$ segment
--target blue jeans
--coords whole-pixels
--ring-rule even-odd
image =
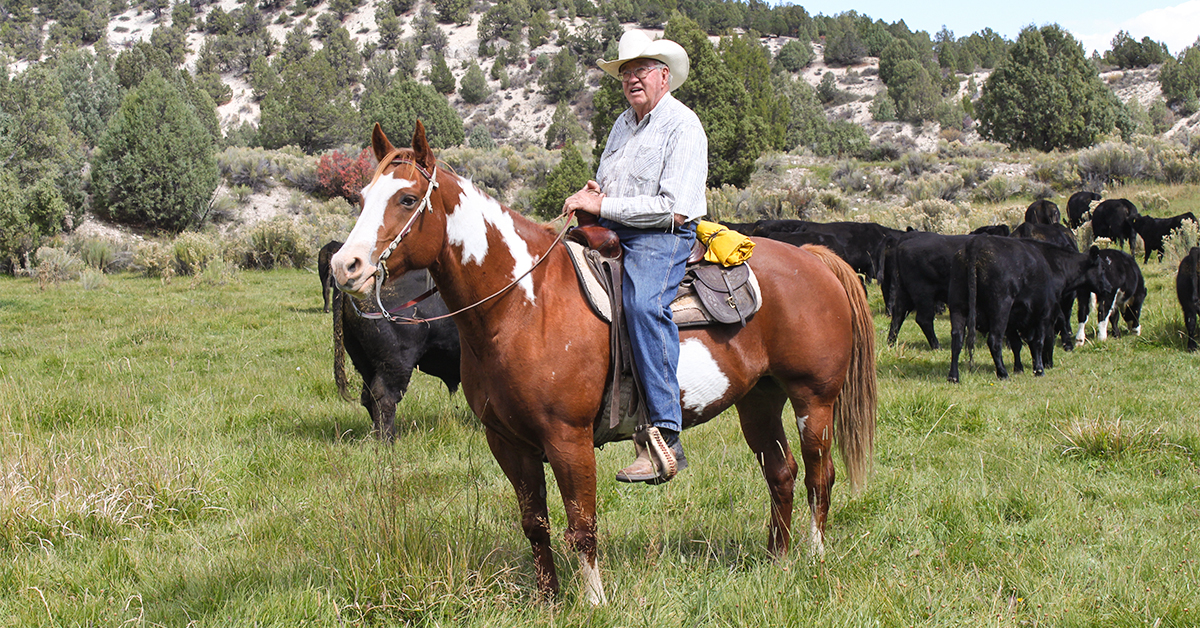
[[[632,347],[633,359],[645,393],[649,422],[657,427],[677,431],[682,430],[682,415],[677,371],[680,349],[679,332],[672,319],[670,304],[684,276],[686,263],[696,237],[694,224],[676,228],[673,232],[631,228],[604,220],[604,225],[614,230],[619,236],[623,251],[623,279],[622,292],[626,323]]]

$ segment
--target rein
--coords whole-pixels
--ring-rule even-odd
[[[549,253],[562,239],[569,228],[571,219],[574,215],[574,210],[565,211],[559,217],[566,217],[564,225],[545,253],[530,268],[507,285],[494,293],[454,312],[429,318],[405,317],[394,314],[414,306],[436,293],[438,289],[436,285],[419,296],[396,308],[388,309],[382,303],[382,287],[388,276],[386,261],[402,239],[410,232],[417,217],[424,211],[433,211],[430,201],[433,190],[438,188],[436,164],[432,172],[427,172],[417,163],[397,157],[391,160],[390,164],[394,165],[406,163],[412,166],[425,177],[430,184],[420,205],[384,252],[380,255],[375,276],[375,298],[380,312],[363,312],[351,298],[351,303],[359,316],[365,319],[374,320],[385,319],[395,324],[421,324],[449,318],[474,308],[508,291],[529,275],[547,258]]]

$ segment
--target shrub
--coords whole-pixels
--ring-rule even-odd
[[[990,178],[975,189],[975,197],[980,200],[995,203],[1003,202],[1020,193],[1023,189],[1022,180],[1004,175],[997,175]]]
[[[174,266],[182,275],[197,275],[214,260],[221,258],[222,250],[221,242],[211,236],[196,232],[186,232],[179,235],[171,244],[171,250]]]
[[[1161,215],[1168,210],[1171,202],[1159,193],[1147,191],[1139,191],[1135,196],[1136,204],[1141,207],[1143,213],[1154,215]]]
[[[362,189],[370,180],[374,172],[373,155],[369,149],[361,149],[356,158],[339,149],[322,155],[318,160],[316,174],[319,186],[318,193],[327,197],[342,197],[353,203],[359,203]]]
[[[920,225],[913,225],[916,229],[950,235],[955,234],[962,234],[968,232],[967,223],[957,206],[945,200],[939,199],[925,199],[911,204]]]
[[[107,280],[104,273],[93,268],[87,268],[80,273],[79,280],[82,288],[88,291],[102,288],[107,285]]]
[[[870,187],[870,182],[868,174],[860,165],[857,161],[853,160],[840,162],[836,167],[830,179],[844,191],[851,192],[860,192],[866,190]]]
[[[1079,152],[1077,158],[1080,177],[1085,181],[1097,181],[1105,183],[1123,182],[1135,179],[1142,175],[1150,164],[1146,150],[1118,142],[1107,142]]]
[[[192,287],[203,286],[222,286],[239,282],[238,267],[233,263],[220,258],[215,258],[205,265],[202,270],[193,276]]]
[[[34,271],[40,286],[44,287],[48,285],[76,279],[85,268],[84,262],[64,249],[52,247],[40,247],[36,252],[34,258]]]
[[[937,162],[937,157],[931,153],[917,152],[910,152],[904,154],[891,165],[894,173],[903,174],[913,177],[919,176],[933,168]]]
[[[175,275],[173,252],[169,246],[156,240],[146,240],[138,245],[134,252],[132,266],[146,276],[160,278],[167,282]]]
[[[1036,156],[1030,174],[1031,179],[1039,182],[1049,184],[1059,189],[1072,189],[1079,183],[1079,171],[1073,158],[1050,153]]]
[[[77,251],[79,256],[88,267],[103,272],[113,265],[116,259],[117,246],[112,241],[98,238],[90,238],[77,244]]]
[[[896,121],[897,117],[896,105],[885,89],[872,102],[868,110],[871,115],[873,120],[880,122]]]
[[[216,156],[217,165],[222,177],[232,185],[249,187],[254,192],[261,192],[269,187],[271,179],[281,171],[275,157],[276,151],[268,151],[258,148],[229,147]]]
[[[797,72],[808,66],[812,61],[814,55],[810,43],[806,41],[792,40],[784,44],[780,49],[776,57],[776,62],[784,69],[790,72]]]
[[[949,201],[956,199],[963,189],[963,179],[960,175],[953,173],[942,173],[923,176],[915,180],[905,181],[904,186],[904,195],[910,204],[923,200],[938,199]]]
[[[313,247],[302,229],[288,218],[278,218],[259,223],[243,237],[242,248],[242,266],[246,268],[259,269],[269,269],[277,267],[303,268],[308,264],[312,256]]]
[[[1195,222],[1184,220],[1178,229],[1171,232],[1163,241],[1164,255],[1163,264],[1170,268],[1177,268],[1179,263],[1190,251],[1192,247],[1200,246],[1200,231]]]
[[[592,171],[574,144],[568,144],[562,151],[562,160],[551,172],[545,185],[540,187],[533,197],[532,206],[534,215],[544,220],[553,218],[559,214],[566,199],[584,186],[591,177]]]
[[[962,159],[957,162],[958,167],[957,172],[963,179],[964,186],[970,188],[974,188],[986,181],[992,176],[992,167],[985,161],[978,159]]]

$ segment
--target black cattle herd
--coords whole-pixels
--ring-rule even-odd
[[[1147,292],[1140,268],[1132,255],[1135,236],[1145,242],[1144,264],[1155,251],[1163,259],[1163,239],[1187,220],[1197,221],[1191,212],[1161,219],[1143,215],[1128,199],[1102,199],[1099,194],[1082,190],[1069,197],[1065,221],[1055,203],[1041,199],[1028,206],[1023,223],[1011,231],[1007,225],[984,226],[967,235],[949,235],[911,230],[903,231],[868,222],[821,223],[799,220],[760,220],[753,223],[725,223],[731,230],[797,245],[816,244],[830,248],[860,274],[865,284],[878,280],[891,321],[886,340],[893,345],[906,318],[911,312],[932,349],[940,346],[932,324],[937,313],[948,308],[951,324],[951,361],[948,380],[958,382],[961,349],[972,350],[977,332],[983,332],[999,378],[1009,376],[1000,351],[1006,342],[1013,354],[1013,372],[1022,372],[1021,348],[1026,345],[1035,375],[1052,366],[1056,340],[1066,351],[1086,342],[1085,327],[1094,306],[1097,316],[1098,339],[1119,334],[1122,319],[1130,333],[1140,334],[1140,314]],[[371,415],[376,433],[385,440],[394,437],[395,407],[405,393],[414,367],[442,379],[452,393],[459,383],[459,343],[456,329],[449,318],[417,325],[363,318],[354,302],[336,291],[330,299],[329,258],[341,245],[332,241],[320,250],[318,265],[326,313],[333,309],[335,377],[343,397],[347,398],[343,351],[364,379],[359,400]],[[1182,259],[1176,277],[1176,290],[1187,332],[1187,351],[1196,351],[1200,306],[1200,246]],[[422,292],[428,275],[418,270],[391,283],[385,293],[396,300]],[[1120,248],[1079,251],[1072,230],[1090,221],[1094,236],[1110,238]],[[445,306],[436,295],[404,315],[427,318],[445,313]],[[1077,331],[1073,335],[1070,321],[1072,307],[1077,309]],[[1128,241],[1131,253],[1120,250]]]

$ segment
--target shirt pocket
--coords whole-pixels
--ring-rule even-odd
[[[633,159],[630,173],[641,193],[655,193],[663,170],[663,148],[660,143],[639,146]]]

